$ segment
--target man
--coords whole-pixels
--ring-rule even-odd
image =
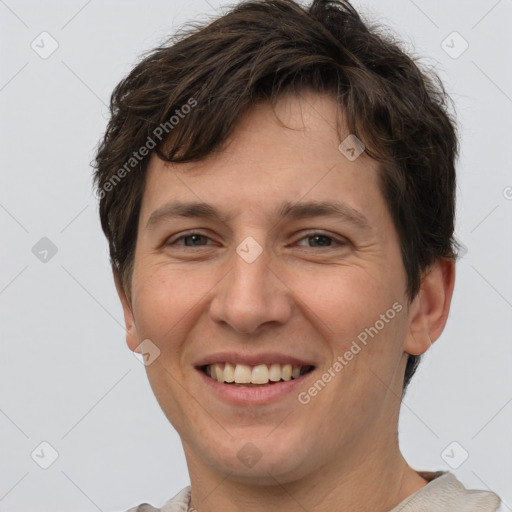
[[[493,493],[468,491],[451,473],[412,470],[400,453],[397,428],[401,398],[423,354],[440,335],[446,323],[454,284],[456,247],[453,237],[457,140],[442,86],[427,76],[396,45],[368,29],[348,2],[317,0],[307,9],[289,0],[245,2],[207,26],[151,53],[117,86],[112,97],[112,117],[96,157],[96,177],[102,225],[109,242],[115,282],[123,307],[129,348],[144,354],[149,381],[164,413],[181,437],[192,483],[160,510],[237,511],[400,511],[496,511],[501,500]],[[157,510],[146,504],[131,510]]]

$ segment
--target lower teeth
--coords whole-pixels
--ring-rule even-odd
[[[266,386],[272,384],[276,384],[276,382],[270,381],[267,383],[263,384],[259,384],[249,383],[245,384],[232,382],[228,383],[229,382],[224,382],[224,384],[232,385],[240,387],[257,387]],[[282,381],[277,381],[280,382],[284,382]]]
[[[289,382],[284,380],[281,380],[277,381],[270,381],[266,383],[262,384],[248,383],[225,382],[223,383],[225,384],[232,385],[240,387],[259,387],[277,384],[278,383],[287,382]],[[293,378],[289,380],[295,380]]]

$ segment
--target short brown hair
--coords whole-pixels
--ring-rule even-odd
[[[154,150],[164,161],[181,162],[200,160],[221,147],[243,113],[258,101],[274,101],[286,92],[298,93],[305,89],[333,94],[344,114],[348,129],[365,144],[367,154],[381,163],[380,184],[400,239],[402,257],[407,277],[407,296],[411,301],[419,290],[422,275],[437,258],[455,258],[456,243],[453,237],[455,208],[455,162],[458,151],[455,123],[448,109],[448,97],[436,73],[422,71],[414,59],[405,53],[394,39],[365,23],[347,0],[314,0],[309,8],[303,7],[291,0],[253,0],[240,3],[226,14],[202,27],[195,26],[149,53],[114,89],[110,103],[111,117],[95,158],[95,183],[98,195],[101,224],[109,243],[111,262],[129,300],[138,221],[149,156]],[[419,356],[409,355],[404,378],[404,392],[419,362]],[[194,106],[174,124],[170,119],[184,112],[184,105]],[[146,147],[143,157],[135,150]]]

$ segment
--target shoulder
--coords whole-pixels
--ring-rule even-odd
[[[414,510],[416,512],[446,512],[456,510],[459,512],[500,512],[504,509],[499,508],[502,502],[496,494],[490,491],[478,490],[469,490],[450,472],[439,471],[434,473],[418,472],[423,476],[429,480],[428,484],[404,500],[390,512],[409,512]]]
[[[187,512],[189,503],[190,495],[190,486],[188,486],[183,489],[175,496],[168,501],[160,508],[156,508],[151,505],[147,503],[140,504],[139,506],[132,508],[125,512]]]

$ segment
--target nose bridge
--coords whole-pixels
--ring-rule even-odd
[[[264,299],[267,294],[271,285],[269,281],[273,275],[268,268],[268,264],[270,260],[269,252],[252,237],[248,237],[238,245],[232,259],[231,284],[232,290],[239,299],[243,299],[245,295],[250,299],[251,295],[255,299]]]
[[[229,324],[239,332],[251,333],[257,330],[260,325],[270,322],[284,323],[291,313],[291,306],[285,287],[268,267],[270,260],[269,253],[252,237],[247,237],[236,247],[230,260],[230,270],[219,284],[211,305],[210,314],[215,321],[221,321]]]

